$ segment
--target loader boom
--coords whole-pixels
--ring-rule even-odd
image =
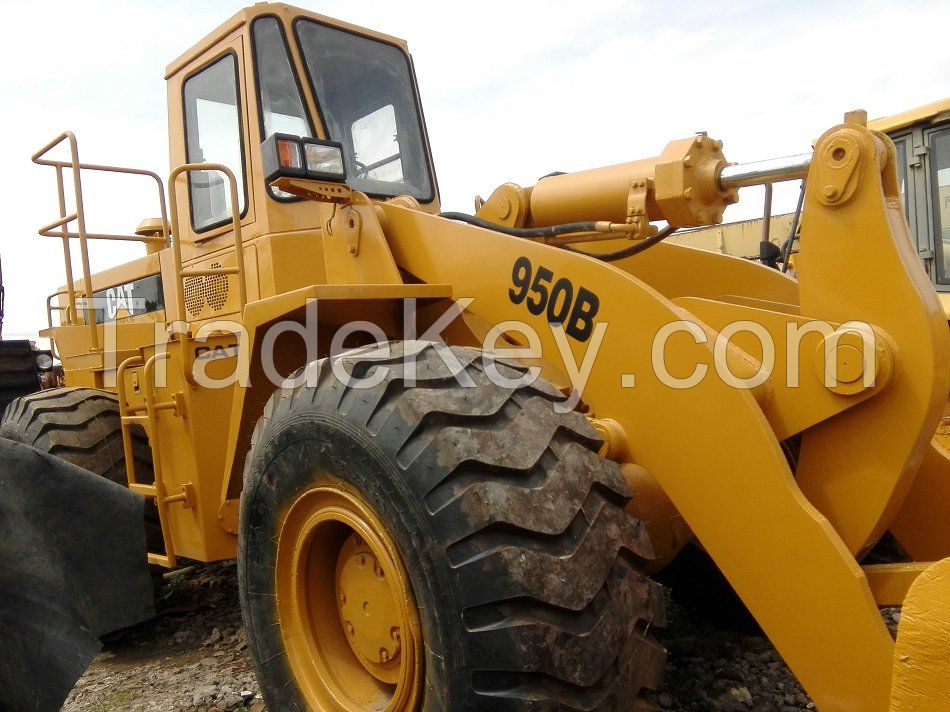
[[[867,577],[898,577],[901,570],[862,570],[855,558],[887,527],[911,481],[939,417],[947,388],[948,335],[937,300],[912,252],[898,211],[887,141],[852,123],[828,131],[817,146],[810,170],[802,264],[838,264],[860,244],[872,270],[895,287],[893,320],[870,283],[826,275],[813,281],[803,273],[799,285],[800,305],[787,303],[777,288],[775,299],[743,297],[742,284],[719,299],[682,297],[669,301],[649,287],[650,275],[635,269],[636,256],[609,266],[590,258],[484,232],[476,237],[467,226],[435,228],[434,219],[395,207],[384,207],[396,259],[405,270],[427,281],[447,282],[476,299],[470,308],[485,325],[516,318],[527,321],[541,336],[544,354],[558,353],[556,332],[546,326],[546,317],[515,308],[492,275],[510,273],[520,258],[580,285],[597,285],[598,322],[607,326],[582,397],[597,420],[612,422],[613,452],[650,473],[635,470],[636,488],[655,492],[650,476],[673,504],[665,521],[632,503],[631,507],[649,526],[661,560],[672,556],[684,542],[679,515],[707,549],[821,709],[887,709],[894,645],[878,614]],[[766,330],[776,344],[785,344],[785,326],[802,318],[838,324],[856,318],[881,328],[879,368],[901,356],[889,381],[849,395],[836,385],[790,389],[780,378],[758,391],[738,390],[714,378],[705,378],[691,388],[671,389],[654,375],[650,342],[629,341],[627,330],[655,334],[684,318],[683,311],[713,330],[738,322]],[[856,174],[839,178],[852,188],[847,200],[829,205],[818,187],[841,141],[851,146]],[[791,418],[808,423],[794,480],[775,433]],[[669,371],[715,368],[708,343],[678,343]],[[462,258],[462,245],[490,261],[492,267],[473,275]],[[582,363],[590,342],[567,339],[574,363]],[[683,447],[686,422],[716,424],[689,430],[689,447]],[[707,266],[712,280],[717,263],[735,259],[710,255]],[[617,374],[635,374],[636,386],[626,389]],[[875,449],[865,438],[868,431],[887,432],[871,440],[887,446]],[[802,355],[815,357],[818,339],[802,349]],[[757,365],[762,356],[751,347],[746,351]],[[898,440],[906,425],[906,442]]]

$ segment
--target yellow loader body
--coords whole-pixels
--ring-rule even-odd
[[[157,505],[165,547],[148,553],[150,563],[173,568],[181,557],[206,562],[236,557],[245,462],[256,423],[275,388],[272,372],[284,379],[316,358],[372,341],[424,338],[430,328],[450,345],[505,349],[573,399],[604,441],[602,455],[617,464],[635,494],[628,511],[646,525],[659,570],[694,538],[707,550],[821,710],[945,709],[948,703],[946,557],[950,557],[950,461],[932,441],[950,392],[950,342],[945,311],[915,252],[901,207],[893,143],[854,113],[822,135],[810,155],[779,170],[758,171],[727,165],[721,143],[703,135],[671,143],[656,157],[576,174],[547,176],[531,189],[504,183],[469,222],[439,215],[438,194],[417,101],[419,153],[400,170],[430,179],[405,180],[417,194],[383,195],[354,187],[385,174],[365,163],[347,182],[286,172],[267,176],[268,117],[261,101],[257,29],[267,22],[288,40],[286,61],[299,81],[301,125],[313,131],[299,146],[340,139],[310,73],[304,26],[330,27],[383,45],[409,63],[405,42],[288,6],[259,4],[239,13],[168,67],[171,172],[166,211],[163,181],[155,175],[162,215],[129,237],[93,233],[84,223],[80,174],[90,170],[120,170],[80,162],[76,138],[67,132],[33,157],[58,175],[61,215],[40,231],[65,244],[68,282],[51,300],[49,330],[69,383],[117,393],[128,462],[132,462],[132,432],[147,432],[155,476],[148,482],[129,467],[129,487]],[[685,228],[716,224],[743,186],[806,178],[797,279],[745,260],[663,241],[653,221]],[[190,142],[192,79],[212,67],[228,66],[241,139],[237,164],[206,161]],[[145,241],[148,253],[139,260],[93,275],[87,253],[99,238]],[[861,563],[888,530],[908,554],[906,562]],[[204,226],[197,197],[215,175],[226,210]],[[877,608],[902,604],[908,609],[895,645]],[[49,160],[46,150],[60,141],[70,145],[70,159]],[[125,298],[146,291],[155,297],[142,308]],[[71,278],[76,244],[83,278]],[[340,331],[358,320],[363,326],[334,341]],[[543,231],[566,224],[584,224],[563,233]],[[72,190],[78,208],[66,212]]]

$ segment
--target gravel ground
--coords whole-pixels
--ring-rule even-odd
[[[118,710],[136,712],[261,712],[265,710],[248,656],[239,607],[234,564],[219,564],[197,567],[174,576],[158,601],[158,618],[112,637],[79,682],[63,708],[69,712],[109,712]],[[746,618],[711,624],[700,606],[682,604],[671,598],[668,602],[668,627],[656,633],[669,650],[665,689],[656,696],[657,706],[664,710],[707,710],[729,712],[787,712],[816,709],[771,645]],[[885,620],[893,629],[899,613],[885,610]]]
[[[224,711],[261,712],[265,710],[248,656],[238,599],[237,581],[234,564],[214,564],[183,571],[168,582],[157,602],[158,618],[112,636],[69,696],[63,709],[70,712],[95,712],[128,711],[133,712]]]

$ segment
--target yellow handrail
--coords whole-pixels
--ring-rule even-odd
[[[169,236],[164,186],[161,179],[156,173],[142,169],[126,168],[113,166],[81,163],[78,157],[78,145],[75,135],[69,131],[65,131],[44,146],[31,157],[35,164],[53,167],[56,172],[60,218],[41,227],[38,232],[43,236],[60,237],[63,242],[64,258],[66,269],[68,307],[66,311],[67,324],[74,324],[78,314],[76,307],[76,287],[73,279],[72,258],[69,239],[79,239],[83,276],[83,289],[85,320],[90,329],[90,338],[93,351],[101,351],[92,300],[92,282],[87,239],[140,241],[145,243],[158,242],[168,246]],[[81,174],[83,170],[139,175],[152,178],[157,185],[163,227],[162,236],[143,236],[87,232],[82,190]],[[65,179],[63,170],[68,168],[71,172],[73,185],[75,208],[73,213],[66,213]],[[70,157],[69,161],[51,160],[43,156],[64,141],[68,142]],[[76,222],[76,231],[72,232],[67,228],[70,222]]]
[[[60,315],[59,321],[61,325],[69,322],[69,315],[67,315],[70,307],[58,304],[54,306],[51,301],[66,293],[60,290],[47,297],[46,305],[49,329],[53,330],[53,311],[58,311]],[[61,360],[56,347],[54,335],[50,334],[49,338],[50,344],[50,349],[53,355],[57,360]],[[62,315],[66,313],[65,317]]]
[[[186,322],[184,279],[190,276],[237,275],[239,284],[240,308],[242,311],[247,301],[246,281],[237,186],[237,181],[232,171],[226,165],[215,163],[192,163],[178,166],[171,173],[168,180],[169,190],[169,204],[172,222],[172,234],[176,236],[172,242],[176,279],[177,313],[179,322]],[[224,174],[228,180],[229,186],[236,260],[236,268],[211,268],[205,269],[183,268],[180,244],[177,203],[176,181],[182,174],[197,171],[216,171]]]
[[[165,402],[157,402],[155,398],[154,370],[157,362],[170,358],[169,352],[160,351],[144,362],[142,385],[145,407],[131,407],[126,397],[125,374],[128,368],[143,367],[142,356],[133,356],[124,360],[117,369],[116,382],[127,479],[129,489],[154,500],[156,504],[165,551],[164,555],[148,551],[148,562],[172,568],[177,563],[169,520],[168,503],[187,502],[187,496],[173,495],[169,497],[165,486],[163,465],[158,439],[157,413],[162,410],[171,410],[178,414],[178,398]],[[131,428],[134,424],[144,428],[152,454],[153,484],[141,483],[136,476]]]
[[[150,559],[155,559],[173,569],[176,563],[176,559],[168,515],[167,498],[157,433],[157,413],[159,409],[155,400],[154,387],[154,367],[158,361],[168,359],[170,354],[164,351],[155,354],[146,361],[143,374],[143,386],[149,429],[148,435],[153,457],[153,467],[155,500],[159,513],[159,519],[165,547],[165,556],[163,562],[160,556],[150,555]]]
[[[128,427],[131,422],[127,419],[135,414],[129,407],[125,385],[125,374],[128,368],[143,366],[143,359],[139,356],[132,356],[122,361],[116,372],[116,386],[120,419],[120,426],[122,434],[127,480],[130,488],[139,483],[136,477],[134,455],[131,435]],[[146,433],[151,444],[151,435],[146,428]]]

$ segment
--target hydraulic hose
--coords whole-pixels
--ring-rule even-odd
[[[653,236],[638,242],[626,248],[617,251],[606,253],[592,253],[575,248],[569,245],[565,245],[564,248],[570,251],[607,262],[613,262],[639,253],[657,244],[675,232],[677,228],[669,225]]]
[[[442,212],[439,217],[467,223],[476,226],[513,236],[526,238],[555,237],[567,234],[579,233],[598,232],[596,221],[568,223],[546,227],[532,228],[516,228],[498,225],[472,215],[456,212]]]
[[[806,181],[802,180],[800,187],[800,192],[789,236],[782,246],[782,265],[781,270],[784,274],[788,272],[792,250],[792,245],[797,238],[797,234],[805,196]]]
[[[442,212],[439,217],[458,221],[513,236],[526,238],[547,237],[555,237],[569,234],[599,232],[597,222],[577,222],[537,228],[513,228],[496,224],[469,214],[454,212]],[[613,252],[600,254],[587,252],[568,245],[561,245],[566,250],[608,262],[615,261],[641,252],[656,244],[675,232],[677,228],[673,226],[667,226],[651,237],[638,242],[632,246]]]

